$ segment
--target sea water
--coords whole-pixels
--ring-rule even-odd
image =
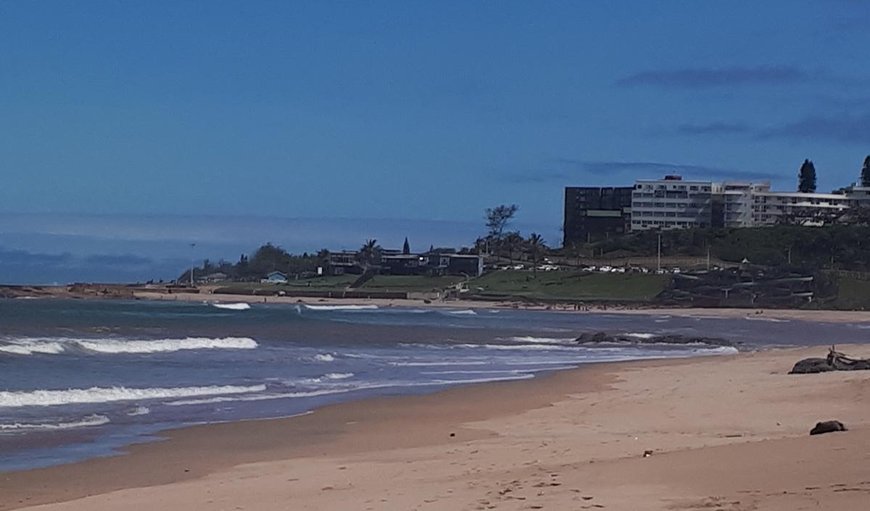
[[[542,373],[594,362],[731,354],[735,347],[710,345],[579,346],[573,341],[580,333],[599,331],[631,335],[640,340],[661,334],[716,336],[746,347],[827,343],[862,342],[866,331],[857,326],[747,319],[685,318],[656,315],[595,314],[471,308],[402,308],[367,306],[236,304],[148,301],[4,300],[0,302],[0,471],[27,469],[114,454],[124,445],[151,440],[161,430],[187,425],[299,415],[329,404],[375,396],[431,392],[454,385],[530,378]]]

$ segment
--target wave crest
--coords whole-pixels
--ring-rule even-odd
[[[76,349],[99,354],[135,354],[166,353],[187,350],[220,349],[254,349],[258,347],[258,343],[254,339],[243,337],[209,338],[201,337],[187,337],[189,338],[144,340],[134,339],[87,339],[65,338],[28,338],[0,341],[6,344],[0,344],[0,352],[15,355],[60,354],[70,349]]]
[[[124,401],[151,400],[165,398],[174,398],[219,395],[240,394],[254,392],[261,392],[266,389],[266,385],[237,386],[225,385],[219,386],[157,388],[95,387],[82,389],[15,391],[0,391],[0,407],[52,406],[76,404],[87,404]]]

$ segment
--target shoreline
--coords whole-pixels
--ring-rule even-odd
[[[514,301],[449,300],[426,303],[422,300],[413,299],[357,298],[315,298],[289,295],[269,297],[227,294],[214,294],[178,293],[168,294],[148,292],[138,292],[134,294],[134,299],[165,301],[264,304],[348,306],[376,306],[380,308],[400,307],[409,308],[523,310],[583,314],[669,315],[681,317],[704,318],[703,317],[798,320],[817,322],[851,322],[870,323],[870,311],[813,310],[793,309],[694,308],[681,308],[652,306],[636,307],[592,305],[583,310],[576,310],[568,304],[535,305]]]
[[[413,308],[493,309],[523,310],[586,314],[604,313],[613,314],[665,315],[700,318],[704,317],[797,320],[820,322],[851,322],[870,323],[870,311],[856,310],[811,309],[729,308],[712,307],[708,308],[678,307],[648,303],[637,303],[629,304],[593,302],[580,306],[568,302],[536,303],[519,300],[493,300],[459,299],[442,300],[415,298],[320,298],[288,294],[281,296],[267,296],[211,293],[215,286],[202,286],[203,293],[178,292],[170,294],[163,291],[132,289],[124,285],[105,285],[110,291],[106,294],[97,294],[95,290],[101,286],[93,285],[92,293],[81,294],[69,291],[69,286],[0,286],[0,288],[40,289],[40,293],[19,295],[7,298],[14,299],[56,299],[176,301],[202,303],[294,304],[340,306],[374,305],[380,308],[398,307]]]
[[[482,500],[527,506],[534,500],[550,500],[563,510],[577,495],[566,481],[573,476],[591,499],[579,503],[657,498],[665,503],[660,482],[650,486],[622,479],[616,474],[639,470],[639,481],[686,470],[686,462],[652,474],[640,469],[670,458],[704,459],[712,450],[740,464],[758,447],[771,451],[773,457],[811,454],[840,465],[835,475],[856,470],[831,450],[827,457],[808,446],[862,442],[870,439],[870,411],[864,391],[870,384],[861,372],[786,376],[791,363],[805,356],[822,356],[823,347],[778,349],[730,356],[592,364],[521,381],[494,382],[456,387],[421,396],[382,397],[324,407],[304,416],[191,427],[165,432],[166,441],[132,446],[127,455],[41,469],[0,474],[1,510],[55,503],[45,509],[96,509],[208,508],[205,489],[226,504],[260,499],[260,509],[286,509],[286,487],[293,487],[293,504],[305,509],[339,509],[343,499],[370,500],[372,509],[409,509],[411,501],[435,509],[465,509]],[[805,434],[815,421],[833,418],[847,422],[852,432],[809,439]],[[395,472],[396,484],[371,475],[386,467]],[[847,346],[851,355],[870,356],[870,346]],[[698,484],[678,491],[667,481],[667,495],[697,492]],[[733,391],[713,403],[709,396],[726,384]],[[845,497],[868,498],[860,481],[849,481],[859,489]],[[423,480],[403,467],[425,467]],[[539,471],[559,474],[559,481],[540,475]],[[535,477],[559,485],[536,486]],[[420,490],[398,496],[403,486]],[[524,500],[506,501],[532,489]],[[649,460],[640,456],[646,449],[655,453]],[[818,488],[810,497],[835,490]],[[599,480],[593,492],[586,480]],[[704,485],[727,487],[705,479]],[[626,492],[621,480],[636,490]],[[237,486],[242,479],[254,488]],[[634,509],[660,509],[642,505]]]

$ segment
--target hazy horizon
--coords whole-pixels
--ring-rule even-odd
[[[314,252],[325,248],[331,250],[356,250],[369,238],[376,239],[383,247],[400,248],[406,236],[413,250],[427,250],[431,245],[453,247],[472,246],[477,237],[484,234],[483,215],[475,222],[410,219],[316,219],[265,217],[237,217],[210,215],[98,215],[0,214],[0,284],[61,284],[73,282],[132,282],[176,278],[193,264],[200,265],[204,259],[237,261],[241,254],[249,254],[268,241],[293,253]],[[542,226],[516,221],[511,226],[526,233],[539,231],[553,247],[560,243],[558,226]]]

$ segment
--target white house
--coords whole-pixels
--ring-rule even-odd
[[[287,275],[279,271],[274,271],[267,274],[266,278],[261,280],[262,283],[280,284],[287,283]]]

